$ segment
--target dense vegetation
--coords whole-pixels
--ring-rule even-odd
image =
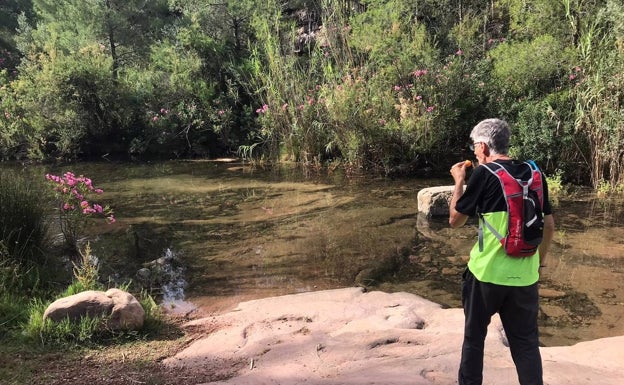
[[[85,344],[129,337],[122,332],[112,332],[101,328],[101,319],[83,318],[78,324],[67,321],[56,323],[43,320],[44,311],[53,300],[86,290],[106,290],[111,287],[117,287],[134,292],[146,311],[146,327],[138,338],[157,332],[161,326],[160,310],[148,291],[135,284],[128,278],[116,285],[111,282],[104,283],[99,276],[99,263],[91,252],[90,244],[77,240],[86,238],[82,225],[95,216],[103,216],[104,210],[100,213],[84,209],[91,205],[84,190],[80,199],[66,195],[55,198],[51,187],[60,184],[29,177],[26,173],[2,168],[0,172],[0,260],[0,339],[4,348],[9,341],[18,344],[72,346],[77,343]],[[80,210],[51,210],[56,203],[81,202],[85,203]],[[83,178],[66,179],[78,189]],[[59,223],[62,240],[53,235],[59,231]],[[0,374],[4,373],[4,365],[0,365]],[[6,351],[0,349],[0,356]]]
[[[157,0],[148,2],[135,0],[9,0],[0,5],[0,153],[2,159],[79,159],[92,158],[213,157],[232,153],[269,160],[288,160],[319,164],[338,160],[348,167],[372,169],[388,173],[403,165],[445,169],[450,161],[469,155],[465,147],[471,127],[480,119],[496,116],[507,119],[515,129],[513,155],[534,158],[549,172],[559,171],[565,180],[615,189],[624,185],[624,113],[622,109],[624,82],[624,5],[618,0],[352,0],[262,1],[240,0]]]

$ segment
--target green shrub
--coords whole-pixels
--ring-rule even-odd
[[[12,332],[19,329],[21,325],[25,323],[28,319],[28,301],[22,297],[8,292],[0,288],[0,339],[4,338]]]
[[[41,184],[38,180],[33,180],[16,171],[0,169],[0,241],[4,246],[3,255],[10,260],[15,262],[22,268],[28,268],[34,265],[43,265],[46,261],[46,252],[49,248],[48,225],[46,218],[46,213],[48,201]]]

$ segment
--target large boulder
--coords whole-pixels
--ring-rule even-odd
[[[108,297],[112,299],[114,305],[108,320],[108,327],[114,330],[137,330],[142,328],[145,318],[145,312],[139,301],[131,294],[118,289],[112,288],[105,293]]]
[[[105,292],[89,290],[57,300],[48,306],[43,316],[44,321],[48,319],[54,322],[58,322],[68,318],[71,321],[77,321],[84,317],[96,317],[101,316],[106,318],[106,327],[112,330],[137,330],[143,327],[145,316],[145,312],[141,305],[135,297],[128,293],[118,289],[113,288]]]
[[[417,193],[418,207],[418,214],[427,218],[438,216],[449,216],[449,208],[450,202],[454,188],[454,186],[438,186],[436,187],[431,187],[422,189]]]

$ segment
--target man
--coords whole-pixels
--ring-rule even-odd
[[[470,259],[462,279],[462,300],[465,316],[465,328],[459,372],[459,385],[483,384],[483,373],[484,343],[491,316],[498,312],[505,331],[521,385],[542,385],[542,365],[539,346],[537,318],[539,303],[538,288],[537,284],[541,268],[545,266],[549,246],[554,234],[554,223],[545,180],[542,174],[544,223],[543,240],[534,256],[512,257],[507,254],[500,242],[491,231],[484,229],[482,237],[470,252]],[[451,174],[454,180],[454,190],[450,205],[449,225],[453,228],[464,226],[469,216],[477,214],[494,218],[506,218],[500,213],[507,212],[507,204],[501,183],[495,175],[482,166],[475,168],[464,190],[464,182],[467,167],[463,161],[451,167]],[[511,133],[507,123],[499,119],[487,119],[477,124],[471,132],[472,148],[480,165],[495,162],[502,166],[516,179],[528,180],[532,173],[525,163],[512,159],[507,155]]]

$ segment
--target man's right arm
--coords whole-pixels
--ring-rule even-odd
[[[463,181],[461,182],[456,182],[454,188],[451,200],[449,206],[449,224],[451,228],[455,228],[463,226],[466,223],[469,216],[461,213],[456,210],[456,204],[459,199],[463,194],[464,190]]]

